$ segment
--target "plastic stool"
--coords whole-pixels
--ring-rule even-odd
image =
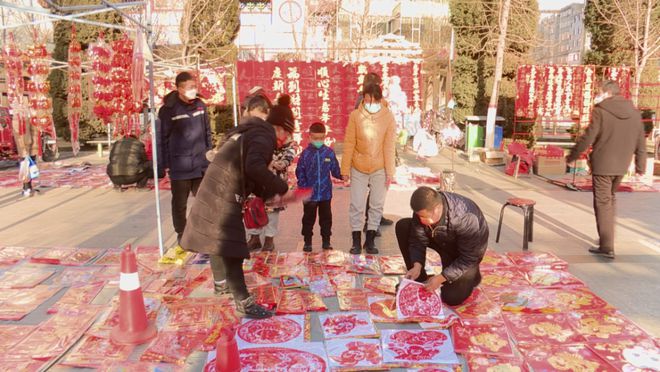
[[[499,242],[500,235],[504,212],[504,209],[508,206],[514,206],[522,209],[524,218],[523,248],[523,250],[528,250],[528,242],[533,241],[533,231],[534,209],[535,201],[530,199],[516,198],[509,198],[501,209],[498,225],[498,229],[497,233],[496,242]]]

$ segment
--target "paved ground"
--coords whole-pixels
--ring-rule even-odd
[[[660,195],[656,193],[618,193],[617,259],[612,263],[591,255],[585,250],[596,241],[591,193],[568,191],[533,177],[516,180],[503,174],[500,170],[480,164],[470,164],[457,157],[455,163],[457,178],[456,191],[472,198],[481,206],[491,227],[491,248],[501,252],[521,250],[522,215],[512,209],[507,210],[500,243],[494,243],[500,206],[506,198],[514,196],[531,198],[537,201],[534,241],[530,246],[530,250],[553,252],[570,263],[569,270],[587,283],[590,288],[654,335],[660,337],[660,295]],[[131,191],[120,193],[106,189],[50,189],[31,199],[20,199],[15,189],[0,189],[0,245],[105,247],[115,247],[127,243],[157,245],[154,193]],[[333,204],[334,216],[333,243],[337,249],[349,250],[350,238],[347,215],[348,205],[348,190],[336,190]],[[284,251],[295,250],[300,241],[301,205],[294,205],[282,214],[281,235],[276,241],[278,249]],[[386,216],[396,219],[410,214],[408,206],[410,191],[390,191],[385,210]],[[170,213],[170,194],[167,190],[160,196],[166,245],[171,246],[174,242]],[[393,228],[383,229],[383,236],[378,243],[384,253],[393,253],[397,251]],[[426,165],[437,171],[451,167],[450,154],[446,152]],[[90,154],[80,159],[96,162],[104,160]],[[413,156],[403,155],[410,165],[415,162]],[[314,249],[320,249],[320,243],[317,238]]]

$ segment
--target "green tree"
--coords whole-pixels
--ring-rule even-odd
[[[455,31],[455,43],[457,56],[452,67],[452,91],[457,103],[454,115],[455,120],[462,121],[467,115],[486,115],[490,94],[494,80],[495,50],[499,28],[500,2],[467,0],[450,0],[451,23]],[[509,20],[502,80],[499,91],[498,115],[505,117],[508,123],[512,122],[514,117],[515,85],[516,73],[518,65],[531,62],[529,54],[536,38],[536,28],[539,16],[537,0],[513,0]],[[511,130],[505,128],[506,133]]]
[[[49,74],[50,92],[53,102],[53,117],[58,135],[68,139],[70,135],[67,114],[67,98],[68,74],[66,69],[55,69]],[[88,78],[83,77],[82,83],[84,108],[80,124],[80,137],[81,141],[87,140],[96,134],[105,133],[105,126],[91,115],[91,103],[87,93],[91,90],[87,87],[92,83]],[[56,60],[66,62],[68,58],[68,49],[71,37],[72,22],[66,21],[59,21],[54,24],[53,38],[55,46],[52,57]],[[102,31],[106,36],[106,41],[113,40],[122,36],[121,30],[112,30],[98,26],[76,23],[76,29],[77,37],[81,44],[84,52],[92,42],[96,41]],[[102,13],[85,17],[84,19],[113,24],[123,24],[122,16],[113,11]],[[59,6],[88,5],[97,5],[99,1],[91,0],[61,0],[54,2]]]

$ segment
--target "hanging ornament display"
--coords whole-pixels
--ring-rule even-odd
[[[39,43],[30,47],[25,54],[28,61],[27,71],[30,78],[26,85],[26,90],[28,94],[28,98],[30,111],[30,124],[38,128],[43,132],[47,133],[52,138],[56,138],[54,123],[52,115],[52,100],[49,95],[50,87],[48,80],[49,66],[46,60],[48,53],[45,44]]]
[[[123,37],[112,42],[111,47],[113,52],[111,60],[110,69],[111,86],[110,91],[113,98],[111,103],[112,119],[115,136],[121,136],[131,134],[139,135],[139,123],[133,114],[140,111],[141,107],[141,102],[135,102],[133,98],[133,84],[132,80],[133,68],[133,41],[129,39],[126,34]]]
[[[112,81],[110,75],[112,51],[109,45],[105,42],[103,33],[101,33],[97,41],[89,46],[88,51],[89,57],[92,67],[93,74],[92,81],[93,85],[92,100],[94,104],[93,109],[94,115],[105,123],[109,123],[109,119],[112,114],[111,105],[113,100],[113,96],[111,90]]]
[[[139,112],[142,107],[142,103],[146,97],[146,92],[145,75],[144,71],[145,67],[145,48],[147,47],[145,44],[145,35],[139,27],[136,34],[136,38],[133,50],[133,55],[131,69],[131,82],[132,94],[134,101],[134,108],[136,112]]]
[[[26,126],[27,114],[23,94],[25,88],[25,84],[23,78],[22,53],[16,46],[13,33],[9,33],[9,41],[3,49],[2,56],[5,67],[8,105],[11,110],[13,131],[21,135],[26,134]]]
[[[68,118],[71,136],[72,149],[75,157],[80,149],[79,139],[79,125],[82,109],[82,69],[81,64],[82,62],[81,45],[77,39],[75,26],[72,26],[72,32],[68,52],[68,72],[69,78],[67,92],[67,100]]]

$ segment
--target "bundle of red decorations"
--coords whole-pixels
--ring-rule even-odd
[[[9,42],[4,49],[2,55],[5,68],[8,103],[13,117],[12,124],[19,127],[13,130],[22,135],[26,133],[26,112],[24,112],[23,101],[24,84],[22,68],[22,53],[17,47],[15,43],[13,34],[9,34]]]
[[[97,42],[91,44],[88,49],[89,57],[92,66],[93,74],[92,82],[93,84],[93,92],[92,97],[94,104],[93,111],[96,117],[106,122],[112,114],[111,103],[113,98],[110,90],[112,81],[108,77],[111,68],[110,61],[111,63],[112,51],[109,46],[104,40],[104,35],[100,34]]]
[[[71,137],[71,142],[74,155],[78,153],[80,147],[78,139],[79,129],[79,123],[82,110],[82,94],[81,83],[82,71],[81,62],[82,64],[81,46],[77,39],[75,27],[73,25],[71,39],[68,52],[68,67],[69,79],[67,93],[68,93],[67,100],[68,115]]]
[[[50,86],[48,80],[49,67],[46,59],[48,55],[45,44],[38,44],[30,47],[25,54],[28,60],[28,65],[27,70],[31,77],[31,81],[26,84],[26,90],[28,94],[28,98],[30,110],[30,124],[37,127],[42,131],[48,133],[52,138],[56,138],[54,123],[52,115],[52,100],[49,95]]]

